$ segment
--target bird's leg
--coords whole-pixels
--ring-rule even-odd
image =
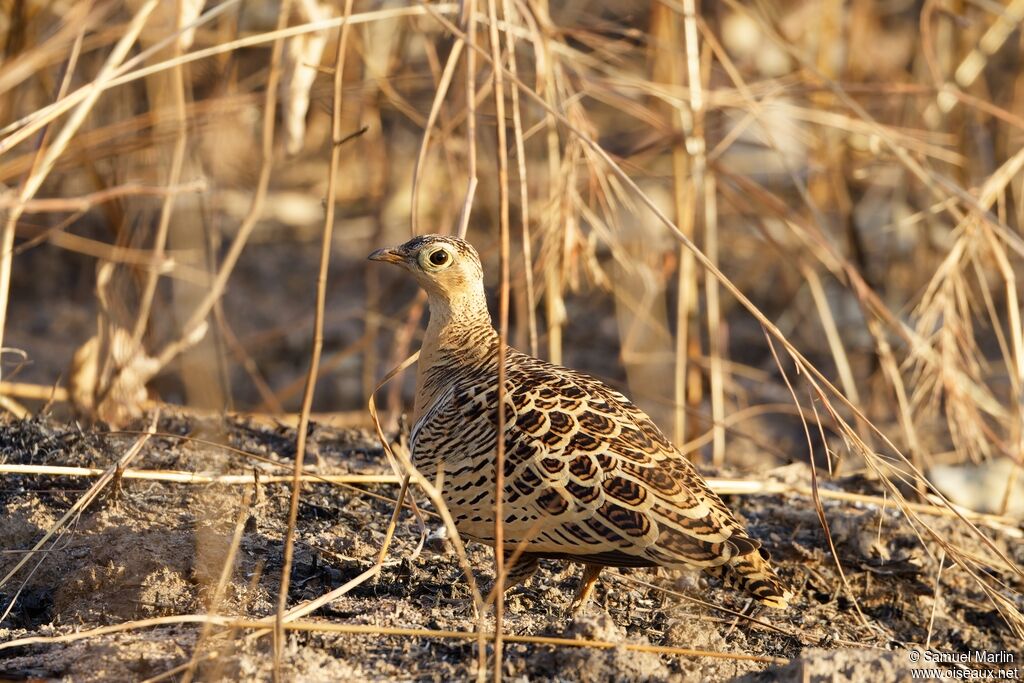
[[[539,565],[539,557],[531,553],[522,552],[516,560],[514,564],[510,564],[513,553],[505,551],[503,554],[504,564],[506,571],[506,575],[504,583],[504,589],[506,592],[511,588],[527,581],[536,571]]]
[[[581,611],[589,599],[592,593],[599,575],[603,567],[599,565],[589,564],[584,564],[584,572],[579,585],[576,595],[573,600],[571,607],[571,612],[576,615]]]
[[[534,574],[539,565],[539,556],[529,553],[521,553],[514,564],[510,564],[513,553],[504,550],[503,554],[505,573],[505,578],[502,592],[507,593],[509,589],[526,581]],[[486,593],[485,604],[494,601],[494,594],[497,583],[497,576]]]

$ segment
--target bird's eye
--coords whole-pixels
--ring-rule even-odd
[[[416,259],[419,263],[421,268],[429,272],[438,272],[452,266],[455,261],[455,255],[449,248],[438,245],[431,245],[421,249]]]
[[[443,247],[436,247],[432,249],[425,249],[420,252],[418,258],[421,268],[429,272],[436,272],[446,269],[452,265],[454,258],[452,253],[447,249]]]

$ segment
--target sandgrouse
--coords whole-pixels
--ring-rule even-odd
[[[765,605],[784,609],[790,595],[771,567],[766,554],[682,454],[644,412],[623,395],[588,375],[548,363],[506,347],[503,524],[505,558],[522,545],[522,553],[507,573],[506,588],[525,581],[535,572],[540,558],[557,558],[583,563],[585,571],[572,608],[579,609],[587,600],[604,566],[698,567],[722,579],[727,586],[744,589]],[[394,248],[374,251],[369,259],[396,264],[411,272],[428,294],[430,315],[418,362],[416,394],[410,444],[414,464],[425,477],[434,480],[441,469],[442,494],[461,535],[493,546],[499,337],[490,320],[479,256],[468,242],[448,236],[422,235]]]

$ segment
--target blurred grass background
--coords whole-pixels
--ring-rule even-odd
[[[495,1],[504,67],[503,122],[497,119],[487,3],[355,2],[343,77],[342,130],[362,134],[344,143],[338,177],[323,364],[313,409],[357,422],[378,379],[416,348],[424,308],[412,282],[363,261],[370,250],[425,232],[456,232],[472,185],[467,235],[483,254],[492,292],[499,284],[498,124],[506,128],[511,214],[511,340],[517,347],[602,377],[634,397],[694,458],[759,468],[808,457],[799,415],[822,423],[829,464],[848,456],[852,432],[870,453],[903,453],[920,466],[1006,456],[1021,464],[1024,358],[1020,313],[1024,172],[1023,2],[982,0],[609,1]],[[280,414],[298,409],[313,330],[314,292],[331,144],[332,71],[342,4],[294,0],[283,19],[278,2],[41,2],[5,0],[0,18],[0,176],[4,222],[4,399],[7,410],[30,412],[69,385],[83,414],[120,395],[100,416],[115,423],[132,419],[145,395],[192,407]],[[597,142],[649,198],[851,402],[826,405],[798,385],[799,411],[788,391],[763,329],[579,135]],[[391,389],[387,404],[392,422],[410,397],[411,377]],[[467,48],[452,26],[468,31],[479,52]],[[277,67],[271,48],[283,35]]]
[[[796,461],[789,474],[811,484],[813,504],[831,545],[818,478],[855,496],[864,478],[898,505],[941,572],[947,559],[972,580],[1018,638],[1024,629],[1015,582],[1022,570],[979,528],[961,516],[962,530],[992,554],[956,540],[920,515],[976,480],[985,482],[965,505],[998,514],[1018,509],[1024,434],[1024,335],[1020,310],[1024,215],[1024,0],[583,1],[465,0],[461,3],[153,0],[54,2],[2,0],[0,19],[0,407],[18,417],[44,410],[88,426],[134,427],[153,400],[205,415],[239,410],[269,422],[295,424],[314,348],[318,267],[324,228],[332,231],[322,362],[313,407],[316,422],[367,426],[366,401],[381,378],[416,349],[426,310],[413,281],[365,261],[367,253],[423,232],[465,232],[482,253],[497,320],[499,291],[510,292],[510,340],[519,348],[601,377],[632,396],[691,458],[768,482],[767,469]],[[389,427],[411,403],[412,372],[382,392]],[[284,612],[300,485],[294,480],[279,599]],[[185,422],[217,441],[216,420]],[[302,473],[304,437],[298,438],[295,472]],[[339,54],[339,27],[347,16],[348,38]],[[330,183],[332,150],[341,159]]]

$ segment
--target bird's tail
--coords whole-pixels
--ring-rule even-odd
[[[759,548],[753,552],[734,557],[724,565],[706,568],[706,572],[721,579],[725,586],[745,591],[766,606],[781,609],[787,608],[792,594],[770,566],[768,552]]]

